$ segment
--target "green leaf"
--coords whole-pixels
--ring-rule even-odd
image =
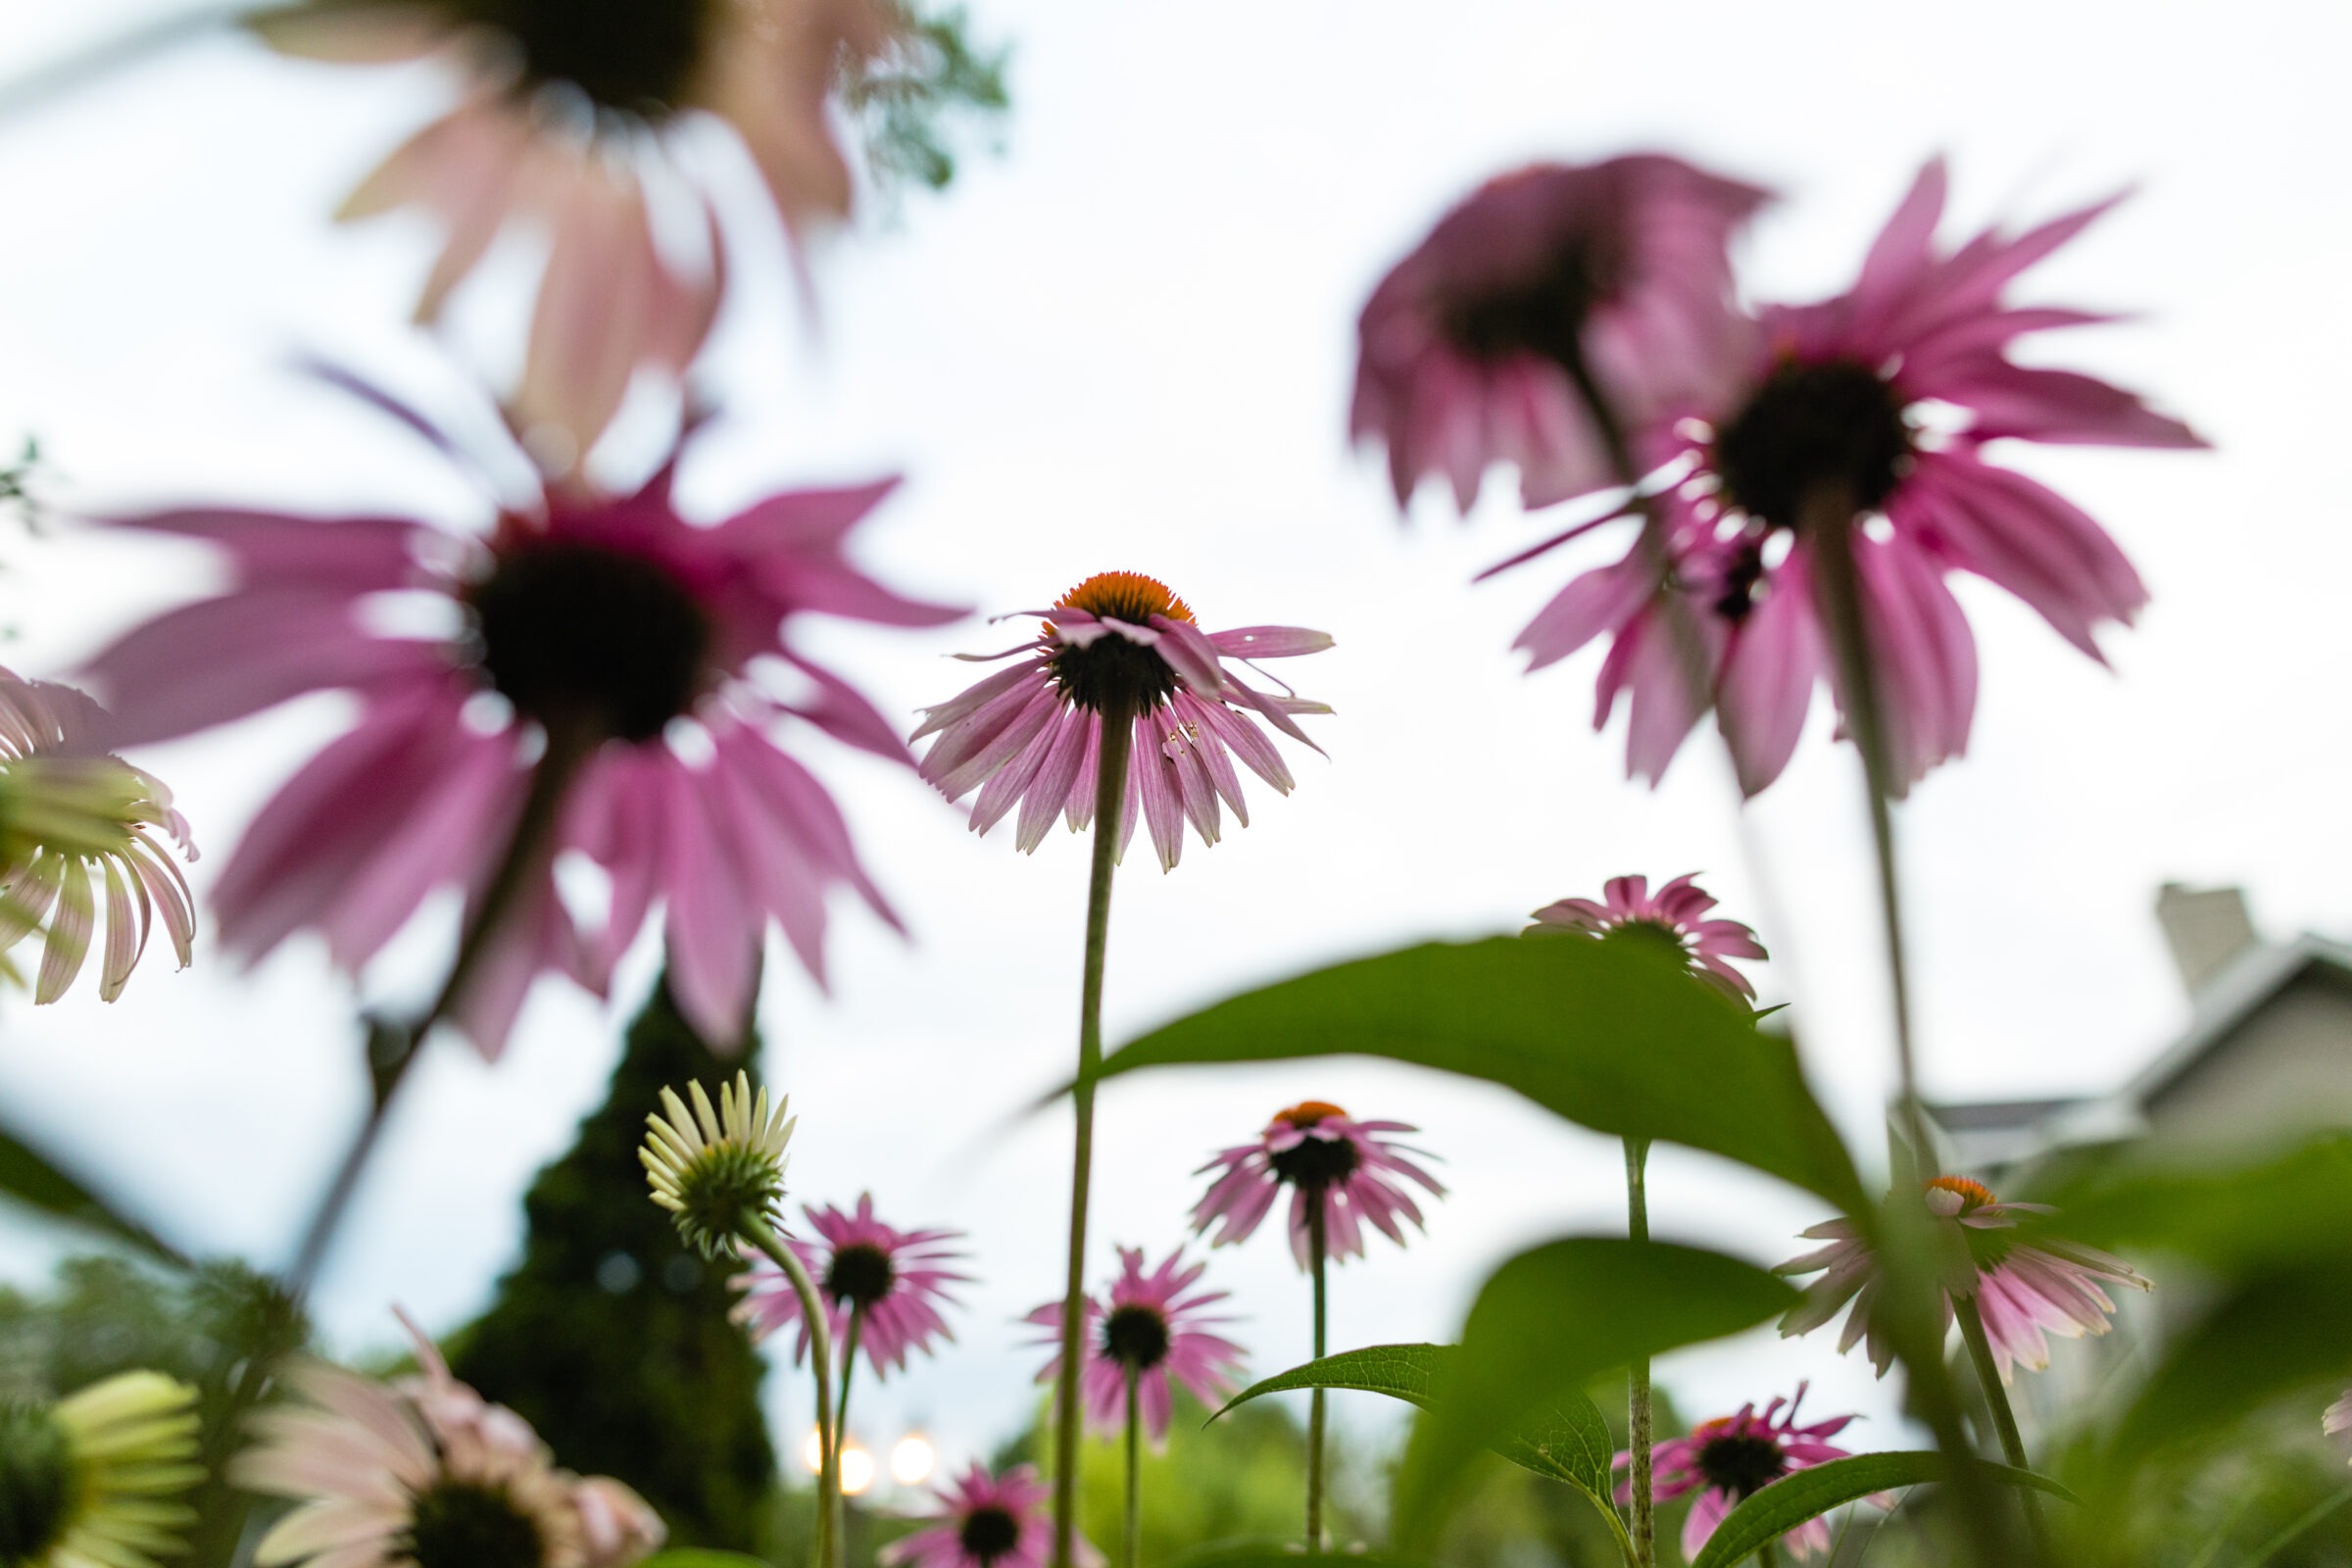
[[[2231,1277],[2270,1272],[2339,1258],[2352,1249],[2352,1136],[2333,1131],[2282,1152],[2268,1146],[2247,1156],[2217,1158],[2210,1149],[2191,1155],[2134,1149],[2096,1151],[2070,1157],[2036,1183],[2031,1197],[2056,1204],[2062,1210],[2045,1227],[2067,1238],[2135,1254],[2165,1253]]]
[[[184,1254],[120,1209],[39,1151],[5,1129],[0,1127],[0,1193],[56,1218],[101,1232],[164,1261],[182,1266],[188,1261]]]
[[[2338,1259],[2326,1264],[2270,1271],[2236,1282],[2194,1326],[2168,1339],[2159,1364],[2143,1385],[2117,1429],[2116,1453],[2129,1463],[2164,1451],[2225,1441],[2229,1426],[2280,1396],[2312,1391],[2311,1427],[2317,1431],[2321,1405],[2352,1372],[2352,1260]]]
[[[666,1550],[640,1561],[636,1568],[772,1568],[764,1559],[739,1553],[706,1548],[689,1548]]]
[[[1942,1454],[1927,1450],[1869,1453],[1832,1461],[1782,1478],[1752,1494],[1729,1512],[1692,1562],[1691,1568],[1731,1568],[1782,1535],[1835,1508],[1872,1494],[1943,1479],[1950,1470]],[[2043,1492],[2073,1503],[2079,1499],[2059,1484],[2030,1471],[1984,1462],[1981,1469],[1990,1480]]]
[[[1217,1543],[1177,1556],[1173,1568],[1300,1568],[1310,1561],[1298,1542],[1281,1541]],[[1422,1561],[1391,1554],[1353,1551],[1330,1555],[1322,1560],[1344,1564],[1348,1568],[1430,1568]]]
[[[1806,1188],[1851,1213],[1866,1202],[1853,1161],[1805,1083],[1789,1042],[1756,1030],[1751,1015],[1697,982],[1669,958],[1635,945],[1554,937],[1503,937],[1466,944],[1433,943],[1336,965],[1243,994],[1146,1034],[1113,1054],[1101,1071],[1107,1078],[1148,1067],[1349,1054],[1385,1057],[1497,1083],[1578,1124],[1619,1136],[1670,1141],[1721,1154]]]
[[[1507,1260],[1486,1283],[1469,1314],[1458,1352],[1441,1376],[1427,1412],[1417,1422],[1396,1479],[1393,1505],[1399,1541],[1410,1546],[1427,1545],[1464,1490],[1469,1465],[1482,1447],[1539,1427],[1544,1413],[1611,1367],[1740,1331],[1792,1305],[1798,1294],[1783,1281],[1750,1264],[1717,1253],[1676,1245],[1610,1238],[1580,1238],[1552,1242]]]
[[[1573,1487],[1603,1513],[1619,1538],[1625,1539],[1625,1527],[1611,1500],[1613,1443],[1603,1416],[1581,1388],[1539,1408],[1521,1430],[1493,1442],[1493,1450],[1522,1467]],[[1457,1351],[1452,1346],[1417,1344],[1370,1347],[1320,1358],[1257,1382],[1231,1398],[1217,1415],[1268,1394],[1324,1388],[1378,1393],[1428,1410]]]

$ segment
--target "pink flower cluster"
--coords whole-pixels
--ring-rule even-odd
[[[2202,445],[2185,425],[2094,376],[2015,362],[2009,349],[2026,335],[2108,318],[2079,310],[2011,304],[2007,285],[2114,205],[2105,201],[2014,235],[1988,229],[1953,247],[1936,241],[1947,182],[1941,163],[1929,165],[1877,240],[1848,291],[1813,305],[1733,309],[1726,242],[1757,206],[1758,193],[1662,157],[1577,168],[1541,167],[1491,182],[1445,219],[1376,290],[1363,315],[1354,429],[1386,443],[1400,502],[1424,473],[1444,474],[1465,509],[1489,464],[1516,463],[1529,506],[1598,494],[1598,511],[1504,564],[1517,566],[1617,516],[1645,518],[1621,559],[1574,577],[1530,622],[1517,642],[1539,668],[1602,640],[1594,727],[1625,701],[1629,772],[1654,781],[1711,707],[1749,795],[1772,784],[1794,754],[1815,687],[1826,679],[1850,729],[1858,708],[1833,654],[1851,604],[1892,779],[1899,788],[1966,750],[1979,679],[1974,636],[1946,579],[1971,572],[2014,593],[2092,659],[2099,625],[2130,622],[2147,596],[2129,561],[2098,523],[2042,484],[1992,460],[2007,441],[2160,447]]]

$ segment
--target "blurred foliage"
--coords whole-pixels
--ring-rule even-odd
[[[571,1470],[613,1475],[636,1488],[663,1514],[675,1544],[749,1549],[760,1544],[759,1520],[777,1466],[758,1398],[764,1364],[728,1313],[736,1298],[723,1272],[684,1250],[667,1216],[650,1201],[636,1152],[662,1088],[697,1079],[713,1085],[741,1064],[709,1052],[678,1011],[664,978],[631,1027],[605,1104],[585,1120],[574,1148],[540,1173],[524,1200],[529,1231],[521,1260],[501,1283],[490,1309],[447,1347],[455,1375],[525,1416]]]
[[[898,26],[892,44],[875,58],[853,61],[845,74],[842,97],[863,133],[865,159],[873,178],[887,190],[917,183],[934,190],[946,188],[956,176],[958,148],[980,125],[998,125],[1010,105],[1003,75],[1009,49],[975,45],[970,36],[968,15],[960,5],[936,11],[903,0],[897,5]]]
[[[228,1563],[242,1510],[220,1478],[222,1463],[238,1445],[238,1424],[231,1416],[256,1392],[252,1383],[272,1360],[309,1343],[308,1324],[270,1280],[236,1261],[211,1261],[187,1271],[160,1269],[109,1254],[69,1259],[59,1266],[52,1289],[37,1295],[0,1288],[0,1399],[52,1399],[122,1371],[151,1368],[183,1380],[198,1389],[207,1482],[193,1499],[202,1522],[191,1543],[194,1562]]]

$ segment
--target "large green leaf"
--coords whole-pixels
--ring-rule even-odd
[[[2352,1254],[2352,1135],[2332,1131],[2291,1148],[2263,1147],[2231,1156],[2205,1151],[2187,1154],[2141,1148],[2097,1151],[2069,1156],[2040,1178],[2030,1196],[2056,1204],[2062,1212],[2045,1223],[2062,1236],[2135,1254],[2163,1253],[2231,1277],[2301,1267]]]
[[[1396,1483],[1394,1508],[1398,1540],[1409,1548],[1427,1545],[1463,1493],[1469,1467],[1481,1449],[1523,1433],[1604,1369],[1738,1332],[1788,1308],[1797,1298],[1788,1284],[1750,1264],[1707,1250],[1606,1237],[1554,1241],[1507,1260],[1485,1284],[1469,1315],[1458,1350],[1440,1378],[1428,1411],[1417,1421]]]
[[[29,1144],[5,1129],[0,1129],[0,1193],[54,1217],[103,1233],[158,1258],[175,1264],[186,1264],[186,1256]]]
[[[1671,1141],[1725,1155],[1811,1190],[1851,1213],[1865,1202],[1852,1160],[1803,1080],[1790,1043],[1756,1030],[1752,1017],[1641,944],[1505,937],[1465,944],[1434,943],[1339,964],[1243,994],[1152,1031],[1113,1054],[1102,1069],[1105,1077],[1156,1066],[1365,1054],[1495,1082],[1577,1123],[1610,1134]]]
[[[2233,1423],[2279,1396],[2311,1392],[2310,1422],[2317,1431],[2321,1406],[2352,1373],[2352,1258],[2341,1257],[2320,1265],[2264,1272],[2235,1282],[2194,1326],[2168,1339],[2158,1367],[2145,1382],[2117,1429],[2116,1451],[2127,1460],[2222,1439]]]
[[[1613,1443],[1604,1418],[1581,1388],[1537,1409],[1526,1426],[1492,1442],[1493,1450],[1529,1470],[1570,1485],[1604,1514],[1613,1531],[1630,1549],[1624,1524],[1611,1501]],[[1257,1382],[1231,1398],[1217,1416],[1265,1395],[1324,1388],[1378,1393],[1428,1410],[1457,1352],[1452,1346],[1414,1344],[1369,1347],[1317,1359]]]
[[[1298,1542],[1267,1542],[1246,1541],[1218,1543],[1187,1552],[1175,1558],[1174,1568],[1298,1568],[1316,1560],[1306,1557]],[[1321,1559],[1349,1568],[1430,1568],[1419,1561],[1391,1554],[1350,1550],[1343,1554],[1334,1554]]]
[[[1925,1450],[1870,1453],[1825,1463],[1776,1481],[1743,1500],[1723,1520],[1691,1564],[1691,1568],[1731,1568],[1784,1534],[1835,1508],[1872,1494],[1941,1480],[1950,1472],[1948,1462],[1940,1452]],[[1986,1462],[1980,1467],[1989,1479],[2049,1494],[2074,1502],[2074,1495],[2057,1483],[2029,1471]]]

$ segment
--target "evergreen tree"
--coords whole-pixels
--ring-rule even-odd
[[[681,1246],[666,1214],[650,1201],[637,1151],[662,1088],[699,1079],[712,1087],[740,1064],[710,1054],[678,1011],[664,978],[631,1027],[606,1102],[584,1122],[574,1148],[541,1172],[524,1200],[529,1230],[521,1261],[501,1283],[491,1308],[451,1346],[455,1375],[529,1419],[567,1469],[616,1476],[638,1490],[666,1518],[673,1543],[742,1550],[755,1548],[760,1508],[774,1479],[775,1459],[758,1398],[763,1366],[728,1311],[735,1298],[722,1268],[708,1265]]]

